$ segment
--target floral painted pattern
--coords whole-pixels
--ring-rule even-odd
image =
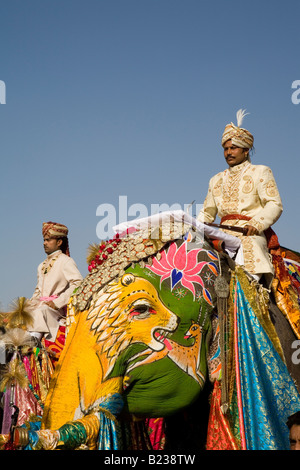
[[[198,253],[202,251],[202,249],[195,249],[187,252],[187,243],[183,243],[179,247],[173,242],[166,253],[165,249],[161,254],[160,260],[154,258],[151,266],[147,264],[147,268],[156,274],[160,276],[160,285],[165,279],[170,279],[171,291],[179,283],[191,292],[195,299],[195,283],[201,285],[204,299],[212,306],[212,298],[210,292],[205,288],[205,284],[200,274],[204,267],[208,267],[216,277],[218,274],[218,269],[216,263],[215,263],[218,259],[212,251],[205,250],[209,257],[213,261],[198,261]]]

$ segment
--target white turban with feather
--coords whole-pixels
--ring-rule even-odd
[[[240,109],[236,114],[237,120],[237,127],[232,122],[226,126],[222,138],[222,146],[229,140],[231,140],[233,144],[237,146],[237,147],[250,149],[253,147],[254,139],[253,135],[247,130],[241,127],[244,118],[248,113],[244,110]]]

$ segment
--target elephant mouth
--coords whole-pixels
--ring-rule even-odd
[[[159,329],[154,332],[154,339],[160,343],[164,344],[165,347],[169,350],[173,349],[172,348],[170,343],[168,340],[168,336],[170,332],[169,330]]]
[[[127,364],[126,377],[123,382],[123,390],[127,389],[130,383],[130,376],[131,371],[137,367],[154,362],[166,356],[171,349],[172,351],[172,346],[168,339],[168,335],[173,333],[176,328],[171,329],[157,328],[152,333],[153,341],[149,344],[147,349],[141,351],[130,358]]]
[[[179,323],[179,320],[177,316],[173,314],[168,324],[163,327],[162,326],[155,328],[153,332],[152,331],[153,338],[157,346],[159,346],[159,350],[164,349],[165,346],[167,350],[169,350],[173,349],[168,339],[169,336],[176,331],[177,328]],[[153,350],[157,350],[157,348],[154,343],[153,345],[152,343]]]

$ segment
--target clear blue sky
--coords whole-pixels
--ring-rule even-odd
[[[51,220],[66,224],[70,231],[70,250],[83,275],[87,274],[86,251],[89,243],[97,242],[96,228],[100,218],[96,216],[97,206],[110,203],[118,212],[119,196],[127,196],[127,205],[142,204],[150,210],[151,204],[159,203],[184,205],[194,200],[203,204],[210,176],[226,168],[220,141],[225,124],[234,120],[238,108],[246,108],[249,114],[243,124],[254,134],[256,153],[251,161],[272,167],[283,199],[284,213],[274,227],[282,245],[300,250],[298,212],[300,185],[299,176],[300,106],[292,103],[292,82],[300,79],[299,0],[255,0],[249,1],[231,0],[0,0],[0,79],[6,84],[6,104],[0,104],[1,205],[0,300],[3,309],[17,296],[32,296],[36,281],[36,267],[44,258],[41,230],[42,222]]]

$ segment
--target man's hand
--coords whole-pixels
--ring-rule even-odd
[[[245,228],[247,228],[247,233],[244,235],[249,236],[257,235],[259,234],[258,230],[254,227],[250,225],[246,225]]]
[[[58,308],[54,303],[52,300],[50,301],[45,302],[46,305],[55,310],[58,310]]]

